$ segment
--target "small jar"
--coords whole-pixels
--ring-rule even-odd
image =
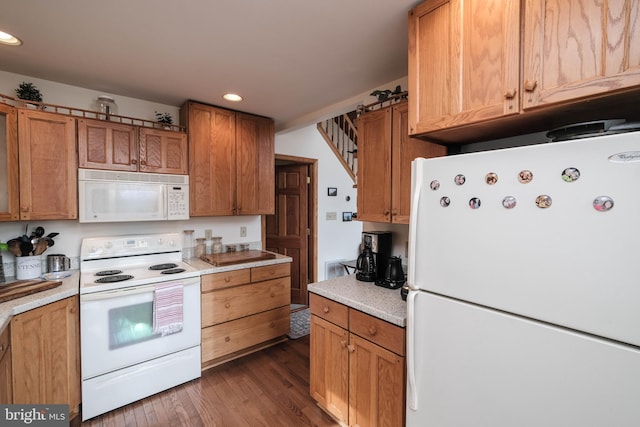
[[[230,253],[231,252],[236,252],[236,245],[234,244],[230,245],[226,245],[226,252]]]
[[[211,255],[213,252],[213,241],[211,240],[205,240],[205,252],[207,255]]]
[[[195,255],[196,258],[200,258],[206,254],[205,239],[203,238],[196,238]]]
[[[212,250],[214,254],[222,253],[223,249],[222,242],[221,244],[222,237],[212,237]]]

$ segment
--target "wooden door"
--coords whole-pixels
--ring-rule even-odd
[[[236,134],[235,113],[231,111],[195,103],[189,102],[180,114],[186,115],[188,131],[190,191],[190,216],[199,216],[233,215],[235,206],[236,154]]]
[[[77,219],[78,215],[76,134],[75,118],[59,114],[21,109],[18,116],[19,163],[20,167],[20,219],[25,220],[36,220]]]
[[[426,132],[495,118],[519,113],[520,23],[520,0],[426,0],[409,13],[408,75],[409,109],[409,134],[414,135]]]
[[[15,404],[68,404],[71,413],[77,413],[80,400],[79,320],[78,311],[78,296],[64,299],[14,316],[11,321],[12,367],[13,380],[13,395]]]
[[[349,377],[349,358],[347,349],[348,339],[348,332],[336,325],[311,314],[310,323],[310,396],[322,407],[340,421],[347,424],[349,415],[349,389],[348,385]]]
[[[525,4],[524,22],[523,109],[588,97],[609,92],[621,91],[640,85],[640,2],[628,0],[590,1],[569,0],[565,1],[527,0]]]
[[[17,134],[18,130],[17,119],[17,109],[7,104],[0,104],[0,214],[0,221],[14,221],[19,219],[19,173],[18,150],[18,143]]]
[[[297,165],[278,166],[275,173],[276,181],[275,197],[276,201],[275,214],[266,217],[266,249],[292,258],[291,269],[291,303],[307,305],[308,263],[309,237],[308,233],[309,223],[308,201],[309,193],[307,180],[309,174],[307,165],[295,164]]]
[[[270,119],[241,113],[237,113],[236,125],[237,151],[237,173],[236,182],[237,200],[236,213],[241,215],[274,214],[274,169],[275,165],[274,154],[274,121]]]
[[[140,127],[139,130],[139,154],[140,160],[139,171],[144,172],[174,174],[186,175],[188,173],[187,152],[187,136],[185,133],[159,129],[145,128]]]
[[[349,425],[358,426],[400,426],[404,425],[405,404],[404,399],[404,358],[399,356],[356,335],[350,333],[349,342]]]
[[[447,151],[445,146],[414,138],[408,136],[408,103],[404,102],[393,106],[392,164],[392,175],[391,186],[392,198],[391,219],[393,223],[409,224],[411,195],[411,162],[418,157],[427,158],[445,156]]]
[[[78,162],[80,168],[100,169],[126,171],[138,171],[138,146],[136,138],[136,128],[130,125],[102,120],[83,119],[78,119]]]
[[[363,114],[358,121],[358,161],[357,196],[358,220],[377,222],[391,222],[391,153],[392,119],[391,106]]]

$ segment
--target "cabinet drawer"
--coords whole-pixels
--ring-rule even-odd
[[[235,270],[218,273],[209,274],[201,276],[201,284],[202,292],[212,291],[210,290],[218,289],[250,283],[251,279],[251,274],[250,269],[243,269],[239,270]]]
[[[272,310],[207,328],[202,330],[202,363],[218,358],[286,334],[290,327],[290,306],[286,306]]]
[[[405,329],[369,315],[353,309],[349,311],[349,330],[353,333],[393,352],[399,355],[405,355]]]
[[[346,329],[348,328],[348,307],[344,305],[334,301],[312,293],[309,293],[309,302],[311,313]]]
[[[9,326],[7,326],[2,332],[0,335],[0,359],[3,359],[2,358],[8,349],[10,343]]]
[[[219,290],[202,294],[202,326],[205,327],[283,306],[289,306],[290,300],[290,276],[263,282]]]
[[[290,263],[286,262],[288,263],[270,265],[261,267],[256,267],[251,269],[251,282],[255,282],[277,278],[286,276],[290,276]]]

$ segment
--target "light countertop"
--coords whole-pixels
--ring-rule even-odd
[[[364,282],[356,280],[354,273],[336,278],[310,284],[307,287],[308,291],[332,300],[402,327],[406,327],[406,302],[401,299],[400,289],[389,289],[378,286],[371,282]]]

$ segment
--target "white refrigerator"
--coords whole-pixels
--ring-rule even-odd
[[[406,426],[463,427],[640,426],[640,131],[560,142],[413,161],[408,273],[407,378]]]

